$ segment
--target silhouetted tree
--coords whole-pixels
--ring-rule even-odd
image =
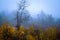
[[[37,21],[39,26],[42,27],[46,27],[46,22],[47,20],[46,19],[47,17],[44,11],[41,11],[41,13],[39,13],[37,17],[39,18],[37,20],[39,21]]]
[[[23,15],[27,13],[26,11],[28,11],[26,9],[27,5],[27,1],[25,0],[20,0],[19,5],[17,12],[17,16],[16,14],[17,18],[17,24],[18,30],[20,25],[21,27],[21,23],[24,21],[27,21],[28,19],[27,20],[28,16],[27,15]],[[24,17],[24,18],[23,19],[23,17]]]
[[[47,20],[46,21],[48,26],[54,26],[54,21],[55,21],[53,17],[51,16],[53,15],[48,15]]]
[[[0,25],[2,25],[5,20],[6,22],[6,19],[5,12],[3,11],[1,12],[0,13]]]
[[[59,30],[60,26],[60,19],[57,19],[56,23],[55,24],[55,25]]]

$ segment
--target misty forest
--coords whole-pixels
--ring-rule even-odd
[[[36,16],[35,15],[32,16],[31,14],[35,14],[35,13],[31,13],[31,12],[29,12],[29,10],[27,9],[28,6],[32,5],[28,2],[28,0],[19,0],[19,2],[17,3],[17,9],[16,10],[14,10],[12,12],[9,12],[9,11],[4,11],[4,10],[3,11],[0,11],[0,40],[60,40],[60,18],[55,17],[52,15],[53,13],[51,14],[48,13],[46,14],[46,12],[44,10],[41,10],[41,11],[37,12]],[[37,10],[36,10],[37,11]]]

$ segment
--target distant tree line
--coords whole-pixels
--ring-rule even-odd
[[[41,12],[40,14],[38,14],[37,18],[35,18],[30,16],[29,12],[25,12],[25,14],[22,15],[22,20],[21,21],[23,22],[21,24],[27,27],[31,25],[35,26],[35,27],[39,28],[39,27],[47,28],[47,27],[57,27],[57,28],[60,28],[60,18],[59,19],[56,18],[56,19],[52,15],[47,15],[44,12]],[[8,21],[9,23],[11,23],[13,26],[16,26],[16,22],[12,24],[13,21],[10,21],[10,20],[14,20],[15,21],[15,20],[10,18],[10,20],[8,20],[9,19],[8,17],[9,17],[8,15],[6,17],[5,12],[0,12],[0,25],[2,25],[5,21]],[[13,25],[13,24],[15,24],[15,25]]]

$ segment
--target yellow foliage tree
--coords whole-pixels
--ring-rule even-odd
[[[7,23],[3,24],[0,28],[0,33],[1,39],[7,39],[9,34],[8,33],[8,24]]]
[[[44,40],[44,36],[45,32],[41,29],[40,30],[40,35],[39,33],[40,37],[39,35],[40,40]]]
[[[4,23],[0,28],[0,40],[2,39],[5,40],[13,40],[14,36],[15,38],[16,32],[16,28],[13,27],[7,23]],[[13,37],[13,38],[12,39],[12,37]]]
[[[27,40],[38,40],[38,37],[33,26],[32,26],[28,28],[27,31],[27,38],[26,36]]]
[[[31,34],[27,34],[26,39],[29,40],[36,40]]]
[[[33,27],[29,27],[27,31],[27,33],[31,33],[29,34],[34,33],[34,27],[32,26]]]
[[[18,33],[17,35],[18,39],[23,40],[25,39],[25,31],[26,31],[23,25],[21,25],[19,29],[18,31],[17,29]]]
[[[56,40],[56,28],[53,28],[49,27],[46,31],[46,40]]]

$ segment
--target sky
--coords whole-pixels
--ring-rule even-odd
[[[46,14],[50,14],[57,18],[60,18],[60,0],[28,0],[30,4],[27,8],[31,15],[35,15],[41,12],[42,9],[45,13]],[[0,0],[0,11],[12,11],[17,9],[17,7],[19,0]]]

